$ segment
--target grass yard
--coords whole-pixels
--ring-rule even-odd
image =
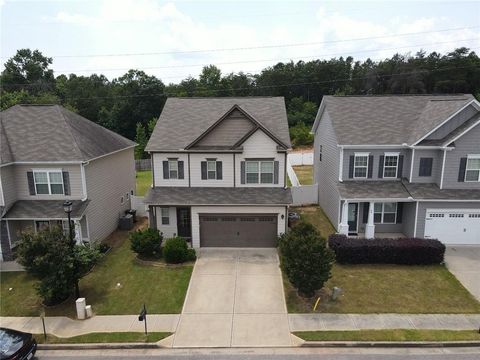
[[[100,315],[127,314],[137,314],[145,302],[149,314],[174,313],[180,313],[182,308],[193,267],[192,265],[165,267],[142,266],[134,262],[135,255],[130,249],[130,244],[128,240],[128,231],[116,231],[105,241],[113,246],[104,259],[86,276],[80,282],[80,293],[92,307],[95,314]],[[0,310],[0,316],[38,316],[43,309],[35,291],[35,280],[24,272],[1,273],[0,289],[1,293]],[[47,316],[75,316],[75,305],[73,299],[44,311]],[[146,225],[145,219],[142,226]]]
[[[300,166],[292,166],[294,170],[301,185],[309,185],[313,184],[313,165],[302,165]]]
[[[144,171],[137,171],[136,174],[136,195],[139,196],[144,196],[151,185],[152,183],[152,172],[151,170],[148,170]]]
[[[304,207],[291,207],[290,211],[298,212],[303,220],[307,221],[314,225],[323,237],[327,238],[331,234],[336,232],[334,228],[321,208],[317,206],[306,206]]]
[[[112,333],[91,333],[83,335],[66,338],[57,337],[53,335],[47,334],[47,338],[46,342],[43,334],[34,334],[34,337],[39,344],[63,344],[86,343],[124,343],[129,342],[144,343],[157,342],[172,334],[168,332],[149,332],[147,336],[141,332],[116,332]]]
[[[463,330],[459,331],[451,330],[420,330],[398,329],[390,330],[370,330],[348,331],[316,331],[294,332],[295,335],[307,341],[473,341],[480,341],[480,335],[477,330]]]

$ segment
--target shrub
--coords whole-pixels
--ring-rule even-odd
[[[337,262],[345,264],[392,264],[415,265],[441,264],[444,260],[445,245],[437,240],[431,239],[409,238],[386,238],[368,239],[350,238],[344,235],[334,234],[329,236],[329,246],[335,253]]]
[[[163,255],[166,262],[175,264],[182,263],[186,261],[192,261],[196,259],[196,254],[194,249],[189,249],[186,241],[181,237],[175,237],[166,240],[165,245],[163,249]]]
[[[331,269],[335,260],[333,251],[328,248],[325,239],[321,237],[319,233],[314,226],[308,223],[302,221],[297,224],[288,232],[279,237],[279,246],[281,265],[283,270],[292,284],[298,291],[300,295],[310,297],[314,295],[315,291],[322,288],[324,284],[331,276]]]
[[[290,128],[290,134],[293,144],[296,146],[310,145],[313,144],[313,136],[310,131],[310,128],[306,126],[303,122],[301,122],[296,125]]]
[[[159,231],[151,228],[148,228],[143,230],[139,230],[130,233],[131,249],[133,251],[142,257],[155,257],[157,258],[161,256],[161,246],[163,238]]]

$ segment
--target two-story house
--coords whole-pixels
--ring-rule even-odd
[[[11,250],[15,245],[21,231],[28,229],[35,231],[56,225],[62,226],[68,232],[67,216],[62,207],[66,199],[73,201],[71,216],[75,224],[75,236],[78,241],[98,241],[106,237],[117,227],[119,218],[130,206],[130,198],[135,190],[134,142],[100,126],[58,105],[16,105],[0,113],[0,218],[1,251],[4,261],[12,258]]]
[[[314,178],[319,187],[319,203],[339,233],[368,237],[405,235],[409,237],[436,238],[447,244],[480,244],[480,125],[480,103],[471,95],[456,95],[324,96],[313,127],[315,136],[314,157]]]
[[[275,247],[278,235],[285,232],[287,227],[288,207],[291,202],[291,191],[286,186],[286,165],[287,151],[291,148],[284,99],[281,97],[242,97],[236,98],[168,98],[146,148],[151,155],[153,172],[152,187],[144,198],[149,210],[150,226],[163,232],[164,237],[181,236],[192,241],[193,247]]]

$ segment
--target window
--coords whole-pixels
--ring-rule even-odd
[[[169,208],[163,207],[165,208],[161,208],[161,221],[162,225],[169,225]]]
[[[178,160],[174,159],[170,159],[168,160],[169,178],[172,179],[178,179]]]
[[[374,203],[374,223],[385,224],[396,224],[397,203]]]
[[[368,160],[369,154],[357,153],[356,152],[354,159],[354,178],[367,178],[368,166]]]
[[[215,179],[217,178],[216,171],[216,161],[214,160],[207,160],[207,179]]]
[[[470,155],[472,156],[468,156],[466,165],[465,178],[465,182],[479,182],[480,180],[480,155]]]
[[[246,161],[246,165],[245,169],[246,173],[246,183],[249,184],[253,183],[255,184],[259,183],[264,184],[273,184],[274,180],[274,161]]]
[[[384,170],[383,177],[386,178],[396,178],[397,176],[398,162],[399,155],[397,154],[386,154],[384,158]]]
[[[64,195],[64,191],[63,176],[61,171],[57,170],[52,171],[46,170],[44,171],[34,171],[34,178],[36,194],[57,195],[56,194]]]
[[[419,176],[422,177],[430,177],[432,174],[432,168],[433,158],[420,158],[419,171]]]
[[[50,222],[48,221],[35,221],[36,231],[40,231],[47,230],[50,228]]]
[[[319,161],[322,161],[322,155],[323,149],[323,145],[320,145],[319,148]]]
[[[128,191],[126,194],[126,200],[129,200],[130,198],[130,194]]]

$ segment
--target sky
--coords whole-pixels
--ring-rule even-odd
[[[144,0],[100,0],[26,1],[0,0],[1,23],[0,30],[0,53],[2,64],[20,48],[38,49],[45,55],[52,58],[55,75],[75,73],[79,75],[103,74],[110,79],[120,76],[132,68],[157,76],[165,83],[176,83],[189,76],[197,77],[204,65],[215,64],[225,73],[236,72],[257,73],[264,68],[281,62],[352,56],[357,60],[371,59],[379,61],[396,53],[413,54],[421,49],[446,53],[461,45],[480,53],[480,1],[331,1],[166,1]]]

